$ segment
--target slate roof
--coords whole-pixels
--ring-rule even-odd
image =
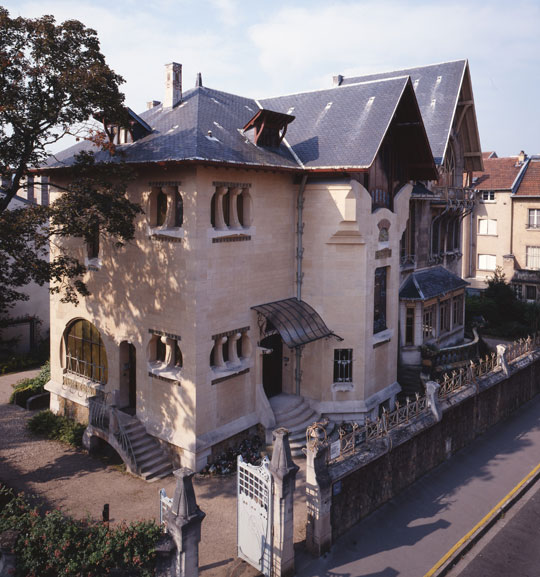
[[[531,158],[527,165],[523,176],[515,192],[516,196],[540,196],[540,159]]]
[[[119,150],[123,151],[127,162],[139,163],[196,160],[223,162],[235,164],[290,168],[299,168],[299,164],[283,142],[279,148],[269,148],[257,147],[241,132],[241,128],[252,118],[260,108],[254,100],[200,86],[184,93],[182,103],[173,108],[164,109],[161,104],[140,114],[140,118],[151,127],[152,133],[131,144],[118,146]],[[47,163],[46,167],[57,167],[73,164],[73,157],[78,151],[91,149],[92,145],[86,142],[82,142],[58,154]],[[111,161],[108,153],[100,152],[95,155],[97,161]]]
[[[407,300],[426,300],[443,295],[466,286],[470,284],[440,265],[432,268],[416,271],[411,274],[403,284],[400,290],[400,299]]]
[[[518,157],[505,157],[501,158],[484,158],[484,172],[473,172],[473,187],[478,190],[488,190],[492,191],[501,190],[505,190],[512,191],[515,182],[525,165],[518,163]]]
[[[411,77],[416,95],[436,164],[442,164],[454,117],[461,87],[467,65],[467,60],[458,60],[456,61],[363,76],[343,78],[339,88],[356,83],[389,78],[406,75]]]
[[[342,90],[330,89],[271,98],[261,100],[261,105],[272,110],[296,116],[296,120],[288,126],[286,139],[304,166],[321,168],[350,167],[368,168],[372,163],[408,82],[408,76],[379,81],[373,81],[346,87]]]
[[[200,86],[186,92],[180,105],[167,109],[159,105],[140,114],[140,119],[150,127],[153,132],[131,144],[118,146],[124,153],[126,162],[143,163],[178,161],[204,161],[291,169],[314,168],[368,168],[374,159],[410,80],[407,76],[357,84],[338,91],[331,89],[302,93],[258,101]],[[285,138],[278,148],[255,146],[252,132],[243,133],[242,129],[261,108],[296,116],[295,120],[289,124]],[[82,142],[51,158],[45,166],[54,168],[73,164],[75,153],[93,147],[88,142]],[[424,156],[432,156],[425,136],[419,141],[424,148]],[[101,151],[96,154],[96,161],[111,161],[109,154]],[[414,98],[411,90],[407,97]]]

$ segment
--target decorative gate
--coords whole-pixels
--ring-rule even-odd
[[[269,469],[270,460],[266,456],[259,467],[244,462],[240,454],[238,460],[237,507],[237,534],[238,556],[252,565],[266,576],[270,576],[272,560],[272,478]]]

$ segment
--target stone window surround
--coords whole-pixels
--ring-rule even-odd
[[[231,240],[250,240],[252,235],[255,233],[255,229],[252,225],[253,219],[252,205],[253,205],[250,193],[251,183],[213,181],[212,186],[216,189],[211,199],[214,218],[214,223],[207,233],[210,239],[219,239],[225,237]],[[226,222],[225,214],[224,199],[229,193],[228,222]],[[242,202],[243,222],[241,222],[238,212],[238,203],[239,197]]]
[[[176,366],[175,361],[175,348],[177,345],[181,352],[180,346],[181,336],[155,329],[147,329],[151,337],[147,347],[148,353],[148,359],[147,363],[149,375],[153,376],[162,380],[168,380],[177,381],[181,378],[182,366]],[[156,354],[152,351],[155,344],[152,343],[159,338],[165,346],[165,359],[161,361],[152,357]]]
[[[184,230],[183,226],[175,226],[176,210],[176,194],[179,194],[182,200],[182,194],[180,190],[181,185],[181,181],[152,181],[148,183],[152,190],[148,197],[146,209],[147,219],[147,229],[149,237],[169,238],[173,240],[184,238]],[[157,195],[160,190],[167,195],[167,212],[165,222],[163,225],[158,226],[153,222],[155,213],[158,209],[152,205],[157,202]]]
[[[238,329],[216,334],[211,337],[214,343],[212,350],[214,364],[210,366],[212,374],[212,383],[244,372],[251,366],[252,346],[248,333],[251,327],[247,326]],[[224,347],[226,347],[228,360],[224,361]],[[240,341],[241,355],[238,354],[238,341]]]

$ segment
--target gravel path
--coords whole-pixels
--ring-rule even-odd
[[[12,384],[23,378],[35,376],[38,371],[28,371],[0,377],[0,479],[16,490],[37,495],[47,508],[59,508],[78,519],[87,516],[100,519],[104,503],[109,503],[111,523],[147,519],[159,520],[158,491],[164,486],[169,497],[173,495],[175,484],[173,476],[155,483],[147,483],[81,451],[72,449],[62,443],[37,438],[26,431],[26,422],[34,413],[8,403]],[[206,514],[202,527],[202,537],[200,547],[200,576],[205,577],[250,577],[260,574],[236,557],[236,476],[217,478],[193,478],[198,504]],[[303,487],[305,482],[305,460],[298,460],[301,469],[298,475],[295,508],[295,541],[300,543],[305,537],[306,506]]]

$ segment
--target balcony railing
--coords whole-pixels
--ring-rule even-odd
[[[471,188],[459,187],[437,187],[433,187],[433,194],[441,200],[448,201],[461,201],[463,202],[474,201],[475,195],[475,190]]]

